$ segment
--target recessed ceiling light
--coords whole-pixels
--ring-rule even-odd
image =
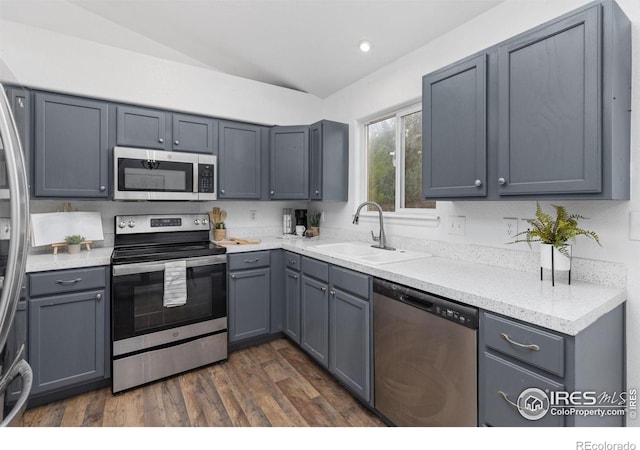
[[[371,44],[369,41],[365,40],[362,40],[359,45],[359,49],[363,52],[369,52],[371,48]]]

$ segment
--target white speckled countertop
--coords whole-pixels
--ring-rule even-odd
[[[438,295],[570,335],[575,335],[599,318],[625,301],[627,297],[626,290],[577,281],[568,286],[565,281],[558,281],[554,288],[549,280],[540,281],[538,273],[518,271],[465,261],[430,256],[403,262],[389,263],[375,266],[326,255],[315,250],[313,246],[340,241],[324,239],[282,239],[274,237],[264,237],[259,244],[227,247],[227,253],[245,252],[280,248]],[[97,248],[75,255],[62,254],[29,255],[27,262],[27,272],[33,272],[110,264],[112,248]]]

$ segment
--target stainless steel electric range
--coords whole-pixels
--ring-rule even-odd
[[[226,258],[225,249],[210,242],[209,231],[210,225],[207,214],[115,216],[115,247],[112,258],[111,301],[112,345],[112,389],[115,393],[227,358]]]

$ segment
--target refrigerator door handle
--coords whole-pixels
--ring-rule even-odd
[[[22,378],[22,391],[16,403],[0,424],[0,427],[13,426],[21,417],[26,408],[29,395],[31,391],[33,380],[33,373],[29,364],[23,359],[22,359],[14,365],[9,373],[8,384],[19,376]]]

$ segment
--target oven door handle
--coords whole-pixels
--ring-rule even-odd
[[[112,265],[112,274],[114,277],[128,275],[146,273],[159,272],[164,271],[166,262],[172,262],[168,260],[166,261],[158,261],[138,263],[118,265]],[[214,255],[216,256],[210,256],[185,259],[187,268],[222,264],[226,263],[226,255]]]

